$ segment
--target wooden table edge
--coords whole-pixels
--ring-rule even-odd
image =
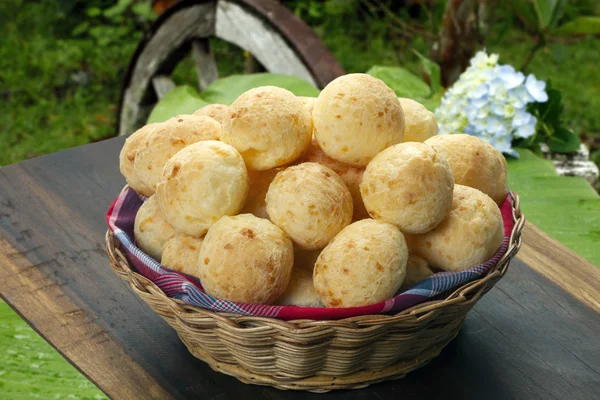
[[[516,257],[538,273],[547,278],[587,306],[600,313],[600,269],[593,264],[551,237],[531,222],[527,222],[523,232],[523,244]]]
[[[82,310],[73,303],[62,291],[61,287],[48,279],[36,266],[31,263],[0,235],[0,284],[0,296],[27,324],[108,397],[119,399],[146,398],[169,399],[173,398],[142,367],[124,352],[116,342]],[[114,368],[111,358],[118,358],[119,372],[124,370],[135,375],[137,379],[120,379],[119,374],[111,374]],[[61,343],[66,337],[72,336],[73,330],[79,331],[79,341],[71,344]],[[49,324],[46,311],[49,308],[54,308],[56,318]],[[37,285],[36,289],[20,290],[25,285],[33,284]],[[41,295],[37,298],[33,298],[29,294],[38,291]],[[22,279],[26,270],[29,280]],[[86,357],[94,352],[96,357]]]

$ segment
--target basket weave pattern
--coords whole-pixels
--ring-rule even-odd
[[[463,285],[443,299],[426,302],[392,315],[367,315],[332,321],[297,320],[287,321],[270,318],[220,313],[185,304],[181,301],[168,297],[153,282],[134,271],[119,247],[119,243],[110,230],[105,235],[111,268],[131,285],[132,289],[175,329],[183,342],[194,356],[208,363],[214,370],[233,376],[246,383],[268,385],[283,389],[307,390],[321,392],[337,389],[358,389],[383,380],[401,378],[411,371],[429,363],[457,335],[469,310],[505,274],[511,260],[519,250],[522,241],[521,234],[525,221],[520,209],[518,196],[513,193],[513,227],[507,252],[486,276]]]

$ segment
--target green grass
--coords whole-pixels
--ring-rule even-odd
[[[600,197],[583,178],[558,176],[554,170],[551,161],[543,159],[526,150],[519,150],[521,156],[519,160],[509,159],[509,187],[520,195],[522,209],[527,219],[536,225],[551,236],[572,250],[600,268],[600,249],[598,245],[600,241]]]
[[[26,324],[7,304],[0,300],[0,399],[6,400],[53,399],[106,399],[105,395],[82,375]]]

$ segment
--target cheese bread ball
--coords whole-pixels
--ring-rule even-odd
[[[374,218],[395,224],[405,233],[423,233],[432,229],[444,219],[452,203],[453,179],[447,161],[431,147],[422,143],[410,142],[395,145],[378,154],[366,168],[360,188],[365,205],[370,215]]]
[[[503,242],[504,233],[502,216],[498,207],[490,197],[476,189],[461,185],[455,185],[452,206],[448,215],[441,224],[431,231],[420,235],[407,235],[410,251],[426,259],[429,264],[445,271],[461,271],[480,264],[491,258]]]
[[[276,304],[285,305],[290,305],[312,307],[322,307],[320,299],[315,290],[313,283],[313,268],[301,268],[294,266],[291,273],[290,281],[283,295],[277,299]]]
[[[266,196],[268,189],[278,172],[282,171],[285,167],[281,167],[263,171],[248,171],[249,179],[249,191],[244,205],[240,213],[249,213],[261,218],[265,218],[268,219],[268,215],[266,209]]]
[[[474,136],[463,134],[451,134],[447,135],[438,135],[428,139],[425,143],[433,147],[439,153],[445,157],[449,164],[456,184],[472,187],[481,191],[491,197],[497,204],[501,204],[505,199],[508,193],[507,174],[507,161],[501,153],[488,143]]]
[[[167,240],[164,245],[161,260],[161,264],[173,270],[180,272],[199,278],[199,270],[198,263],[199,255],[203,240],[204,239],[180,233]]]
[[[298,96],[298,99],[300,99],[303,105],[312,116],[312,113],[316,99],[315,97],[312,97]]]
[[[307,148],[310,142],[313,128],[310,114],[295,95],[287,90],[272,86],[266,86],[249,90],[238,97],[230,107],[227,117],[223,121],[221,140],[235,147],[240,153],[244,159],[248,168],[254,170],[265,170],[284,165],[297,159]]]
[[[405,98],[399,98],[404,114],[405,121],[404,142],[423,142],[433,136],[437,135],[438,131],[438,125],[433,113],[431,112],[421,104],[411,99]]]
[[[349,190],[352,197],[354,208],[352,221],[369,218],[360,193],[360,185],[364,172],[364,168],[355,167],[336,160],[326,155],[319,146],[314,137],[308,150],[302,158],[304,161],[313,162],[323,165],[331,169],[338,174]]]
[[[248,214],[235,216],[225,216],[210,228],[203,242],[199,259],[201,283],[208,294],[215,297],[245,303],[270,304],[283,294],[289,282],[293,265],[293,248],[291,240],[282,230],[267,220]]]
[[[218,141],[207,140],[196,143],[185,148],[170,159],[165,166],[163,173],[158,183],[156,194],[160,205],[168,221],[179,231],[194,236],[201,236],[206,233],[209,227],[225,215],[235,215],[240,211],[244,203],[248,190],[248,175],[242,157],[233,147]]]
[[[201,108],[193,113],[194,116],[207,116],[212,118],[221,124],[223,121],[229,110],[229,106],[222,104],[211,104]]]
[[[406,291],[419,282],[425,279],[434,274],[434,272],[430,269],[428,264],[426,260],[419,256],[413,253],[409,253],[407,264],[407,270],[405,278],[401,286],[400,291]]]
[[[158,261],[161,259],[164,244],[168,239],[176,234],[175,230],[167,221],[162,211],[159,206],[156,196],[152,196],[145,201],[139,209],[136,215],[134,225],[134,235],[136,244],[140,249],[153,258]]]
[[[387,147],[402,142],[404,134],[404,117],[401,105],[393,90],[386,86],[381,80],[365,74],[349,74],[340,77],[328,84],[318,97],[313,110],[313,120],[316,138],[320,146],[326,154],[335,159],[355,166],[362,167],[366,166],[372,158]]]
[[[167,161],[180,150],[193,143],[204,140],[218,140],[220,133],[220,124],[213,119],[205,116],[179,115],[170,119],[163,123],[149,135],[146,144],[139,150],[135,159],[134,170],[137,175],[144,184],[154,193],[159,178]]]
[[[125,178],[129,186],[138,193],[144,196],[148,196],[152,195],[153,191],[142,183],[135,173],[134,168],[134,164],[137,153],[137,151],[145,145],[149,134],[153,132],[161,123],[154,123],[146,125],[135,132],[127,138],[120,153],[120,169],[121,173]]]
[[[270,186],[266,196],[267,212],[271,221],[282,229],[301,247],[308,250],[323,248],[339,231],[350,223],[352,218],[353,207],[351,194],[339,176],[332,170],[319,164],[313,163],[303,163],[288,168],[277,174]]]
[[[313,275],[313,280],[316,291],[325,307],[350,307],[367,305],[387,300],[395,295],[404,280],[408,255],[406,243],[403,235],[394,225],[370,219],[355,222],[342,230],[321,253],[316,263]]]

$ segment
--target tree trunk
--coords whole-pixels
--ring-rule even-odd
[[[476,9],[477,0],[447,0],[442,25],[439,42],[434,50],[434,57],[441,67],[442,83],[445,87],[452,85],[458,78],[461,73],[467,68],[468,64],[474,53],[475,47],[478,42],[478,27]],[[480,0],[480,4],[485,2]]]

